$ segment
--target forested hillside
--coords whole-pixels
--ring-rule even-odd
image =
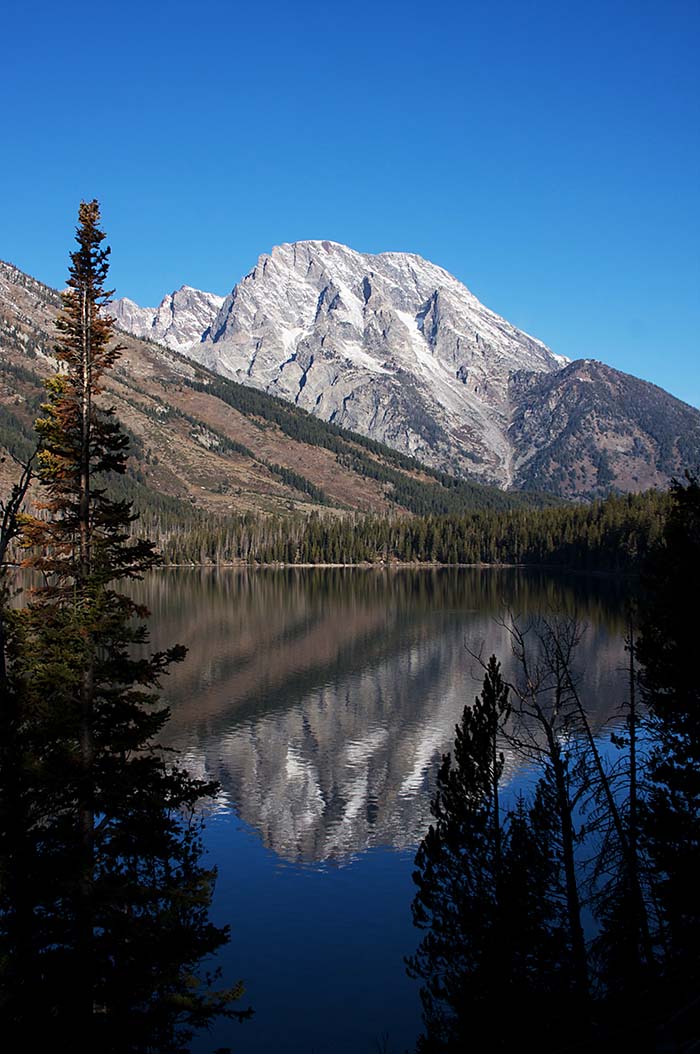
[[[292,404],[219,377],[170,349],[119,333],[122,351],[119,363],[106,380],[102,401],[113,406],[130,439],[131,453],[124,483],[124,495],[135,498],[140,506],[179,508],[181,518],[187,521],[190,507],[217,514],[310,512],[325,510],[333,517],[352,512],[442,514],[477,508],[501,509],[552,502],[542,495],[509,494],[433,470],[376,442],[323,422]],[[0,267],[0,446],[22,462],[35,444],[33,424],[44,396],[43,381],[54,372],[55,318],[59,301],[56,292],[5,263]],[[7,463],[0,478],[7,485],[13,472]]]

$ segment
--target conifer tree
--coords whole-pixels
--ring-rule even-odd
[[[664,952],[661,969],[661,1003],[670,1019],[674,1015],[679,1036],[689,1029],[697,1037],[698,1022],[697,993],[700,982],[700,909],[698,901],[698,875],[700,871],[700,687],[692,658],[697,644],[697,627],[694,615],[700,583],[700,478],[688,472],[684,481],[675,481],[671,489],[672,503],[661,543],[652,559],[646,578],[647,595],[637,652],[640,663],[643,697],[649,709],[654,743],[648,768],[650,791],[640,810],[641,839],[651,859],[653,895],[661,916],[659,943]]]
[[[509,691],[500,674],[500,665],[493,655],[486,665],[482,692],[472,708],[467,707],[456,730],[454,754],[444,757],[432,811],[437,823],[431,826],[418,851],[414,879],[419,889],[412,908],[416,925],[427,931],[415,955],[406,961],[409,973],[426,981],[421,992],[425,1029],[416,1049],[423,1054],[480,1050],[486,1033],[491,1048],[509,1050],[522,1039],[523,1019],[537,1019],[538,1046],[543,1050],[556,1050],[575,1006],[570,944],[560,863],[561,835],[556,806],[557,789],[552,766],[545,766],[530,806],[521,796],[513,810],[504,813],[500,790],[505,757],[499,746],[510,714]]]
[[[114,584],[141,575],[157,561],[153,545],[130,536],[134,517],[129,503],[109,497],[109,476],[124,473],[129,445],[112,408],[102,405],[103,379],[121,351],[112,340],[112,321],[104,311],[111,292],[105,289],[109,250],[104,248],[98,203],[94,201],[80,204],[76,251],[71,254],[70,276],[58,322],[60,372],[47,384],[48,398],[37,427],[41,443],[36,472],[44,494],[42,515],[25,518],[22,541],[31,552],[26,565],[41,571],[45,582],[26,607],[12,616],[8,646],[11,682],[22,709],[34,780],[34,872],[38,875],[34,914],[42,918],[42,933],[36,937],[32,978],[37,1013],[23,1024],[41,1041],[41,1028],[49,1028],[53,1041],[70,1036],[72,1049],[119,1051],[183,1051],[190,1030],[229,1010],[238,988],[218,992],[196,979],[197,964],[227,939],[227,930],[210,925],[207,915],[214,875],[200,863],[201,842],[195,807],[215,786],[193,779],[158,749],[155,738],[168,718],[168,709],[158,704],[158,683],[170,664],[184,657],[183,647],[143,657],[140,648],[147,640],[144,611]]]
[[[507,1006],[507,1019],[498,1025],[499,1038],[494,1045],[509,1050],[523,1042],[523,1021],[537,1021],[537,1040],[540,1051],[559,1050],[563,1033],[575,1017],[572,996],[571,958],[565,914],[562,910],[563,894],[560,869],[559,834],[551,769],[546,766],[529,805],[521,795],[508,816],[503,851],[499,925],[497,934],[499,970],[491,1000],[495,1019],[500,1006]]]
[[[477,1017],[488,1018],[491,995],[496,990],[498,973],[498,938],[503,837],[498,791],[505,759],[497,741],[509,712],[508,693],[496,658],[492,656],[487,666],[482,691],[472,707],[466,706],[455,733],[454,756],[445,754],[437,777],[437,791],[430,808],[436,823],[431,825],[418,851],[414,879],[418,889],[413,905],[414,924],[427,931],[415,955],[406,961],[410,975],[426,980],[421,993],[426,1031],[418,1048],[424,1051],[460,1050]]]
[[[32,899],[29,890],[31,879],[31,829],[29,796],[23,756],[25,746],[18,700],[8,673],[6,624],[9,614],[8,606],[13,593],[8,564],[11,546],[19,535],[21,510],[31,481],[32,465],[32,460],[20,467],[20,475],[6,500],[0,502],[0,1021],[4,1016],[4,1007],[11,1004],[16,1006],[25,1001],[27,965],[33,940]]]

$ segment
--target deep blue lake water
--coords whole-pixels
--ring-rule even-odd
[[[298,1054],[402,1052],[413,1048],[421,1024],[418,985],[406,976],[403,961],[419,941],[411,921],[412,871],[415,849],[430,821],[429,805],[439,758],[450,748],[461,710],[479,691],[483,673],[469,651],[498,656],[509,679],[518,675],[507,631],[508,618],[524,625],[536,615],[576,614],[585,630],[575,658],[590,719],[602,738],[625,694],[624,587],[611,582],[509,570],[300,570],[254,572],[182,570],[157,573],[136,588],[151,610],[152,644],[159,647],[178,642],[188,645],[188,659],[167,678],[164,693],[173,710],[166,741],[180,750],[193,772],[220,780],[221,792],[208,819],[205,838],[209,861],[219,868],[213,918],[231,925],[231,941],[220,957],[226,982],[242,979],[255,1017],[244,1023],[224,1023],[195,1043],[196,1054],[228,1045],[241,1054],[272,1052]],[[527,785],[529,774],[508,758],[510,792]]]

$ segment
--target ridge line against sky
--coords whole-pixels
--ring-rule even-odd
[[[119,294],[152,306],[183,283],[223,295],[276,243],[329,239],[363,252],[413,251],[455,275],[490,309],[570,358],[594,358],[655,383],[695,406],[700,403],[700,136],[700,4],[686,0],[619,2],[515,2],[417,4],[360,0],[350,9],[272,0],[261,9],[229,2],[122,4],[119,15],[79,0],[66,9],[41,0],[30,9],[13,0],[4,14],[4,162],[0,169],[0,256],[55,287],[64,284],[78,201],[97,196],[113,253],[111,279]]]

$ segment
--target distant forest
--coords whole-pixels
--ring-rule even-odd
[[[140,514],[139,528],[159,543],[166,564],[323,564],[404,563],[475,564],[524,564],[609,572],[632,572],[661,536],[669,503],[667,494],[651,491],[637,495],[615,496],[586,505],[562,505],[546,508],[525,507],[505,509],[479,508],[457,515],[442,515],[382,517],[374,516],[293,515],[265,517],[253,514],[223,519],[212,518],[174,499],[163,498],[153,502],[151,492],[142,505],[136,496]]]

